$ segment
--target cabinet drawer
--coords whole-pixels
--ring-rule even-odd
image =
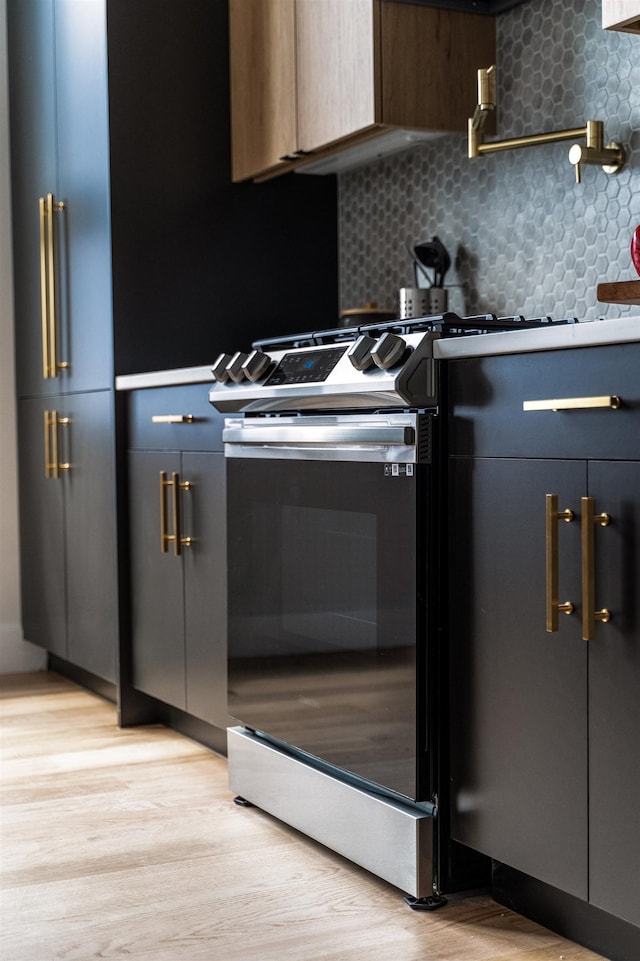
[[[224,416],[215,410],[208,401],[209,384],[202,383],[162,388],[144,389],[132,391],[129,398],[129,445],[131,449],[164,450],[223,451],[222,432]]]
[[[456,360],[448,363],[449,399],[449,443],[452,454],[502,457],[544,457],[614,459],[640,459],[640,342],[615,345]],[[563,401],[569,409],[522,409],[525,402],[546,402],[551,400]],[[608,397],[620,397],[618,410],[607,406],[586,407],[597,399],[604,403]]]

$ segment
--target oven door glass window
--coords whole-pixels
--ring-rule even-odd
[[[415,701],[427,682],[417,677],[417,643],[425,637],[422,580],[426,574],[418,546],[426,537],[418,528],[417,492],[425,480],[418,467],[412,476],[392,476],[383,464],[238,459],[228,461],[229,525],[229,712],[246,726],[363,779],[413,799],[420,799],[416,773],[420,705]]]

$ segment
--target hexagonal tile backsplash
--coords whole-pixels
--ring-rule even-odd
[[[625,146],[628,161],[620,174],[608,175],[598,167],[586,166],[579,186],[567,157],[570,142],[507,151],[469,160],[465,135],[450,135],[339,176],[341,306],[348,309],[372,300],[383,306],[396,306],[398,287],[415,285],[410,247],[437,234],[455,262],[446,279],[450,308],[465,316],[492,310],[502,316],[518,313],[589,319],[640,313],[640,308],[597,303],[596,288],[599,282],[636,278],[629,251],[632,230],[640,223],[640,37],[601,29],[601,0],[530,0],[498,18],[497,105],[499,139],[585,125],[587,118],[605,121],[605,142],[615,138]]]

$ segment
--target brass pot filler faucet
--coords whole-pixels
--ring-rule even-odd
[[[576,184],[581,182],[581,169],[583,164],[600,165],[607,174],[617,173],[623,167],[626,157],[624,149],[618,142],[612,141],[604,146],[604,125],[602,121],[588,120],[585,126],[557,131],[489,142],[484,142],[483,129],[487,116],[496,106],[496,66],[478,69],[478,102],[473,115],[468,121],[468,155],[471,159],[487,153],[554,142],[584,138],[587,145],[573,144],[569,150],[568,159],[575,167]]]

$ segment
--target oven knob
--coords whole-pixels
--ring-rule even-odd
[[[214,380],[220,383],[225,383],[228,379],[229,375],[227,369],[227,364],[232,360],[232,355],[225,353],[221,353],[216,360],[211,368]]]
[[[371,352],[372,359],[379,368],[388,369],[394,366],[400,362],[406,350],[406,343],[402,338],[386,331],[379,339]]]
[[[355,369],[360,371],[364,371],[372,367],[374,362],[372,357],[371,352],[376,343],[375,339],[367,335],[361,335],[348,350],[347,355]]]
[[[233,356],[227,365],[226,368],[228,375],[234,382],[239,383],[245,378],[245,373],[243,367],[248,355],[246,353],[238,351]]]
[[[268,355],[257,350],[253,350],[249,355],[242,366],[244,373],[248,380],[255,382],[259,380],[266,372],[270,368],[272,361]]]

